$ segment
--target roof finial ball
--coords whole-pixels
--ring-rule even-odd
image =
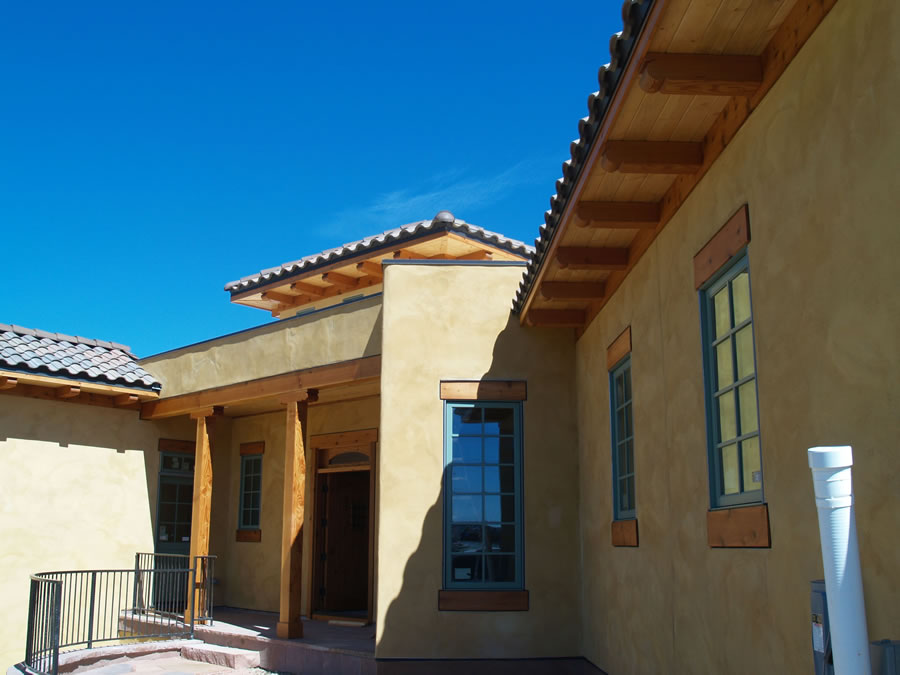
[[[452,223],[455,221],[455,217],[450,211],[446,210],[441,210],[434,216],[433,221],[435,223]]]

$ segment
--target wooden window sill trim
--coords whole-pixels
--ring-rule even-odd
[[[488,591],[472,590],[439,590],[439,611],[529,611],[529,590],[492,590]]]
[[[639,547],[638,530],[638,522],[636,518],[631,519],[619,520],[612,521],[611,528],[611,542],[614,547]]]
[[[261,529],[238,529],[236,532],[236,542],[249,542],[256,543],[261,541]]]
[[[770,530],[767,504],[758,504],[710,510],[707,515],[708,543],[711,548],[771,548]]]

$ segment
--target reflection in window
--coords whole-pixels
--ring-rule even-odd
[[[749,272],[746,256],[738,260],[703,291],[704,353],[707,374],[706,391],[709,414],[711,489],[713,506],[725,506],[762,501],[762,477],[755,363]]]
[[[446,407],[447,419],[447,436],[445,448],[445,554],[445,588],[522,587],[521,478],[521,406],[517,403],[447,403]]]
[[[241,491],[239,529],[259,529],[260,525],[261,497],[262,454],[254,455],[242,455],[241,460]]]

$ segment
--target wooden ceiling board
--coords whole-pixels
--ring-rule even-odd
[[[589,184],[584,193],[584,200],[608,201],[612,200],[619,186],[624,179],[625,174],[617,173],[608,173],[597,167],[592,173]]]
[[[693,96],[662,96],[665,100],[665,104],[656,121],[649,131],[646,140],[655,141],[681,140],[672,138],[673,132],[686,113],[694,98]]]
[[[635,197],[637,201],[659,202],[670,188],[675,179],[675,176],[659,175],[649,175],[641,185],[639,190]]]
[[[624,130],[624,134],[620,136],[614,134],[610,136],[610,140],[630,140],[643,141],[648,139],[649,134],[665,108],[668,96],[653,94],[646,94],[640,104],[627,128]]]
[[[664,14],[659,20],[649,46],[649,52],[664,52],[668,51],[670,45],[692,0],[671,0],[664,9]]]
[[[612,125],[608,138],[612,139],[623,138],[627,135],[630,126],[643,102],[648,95],[638,87],[632,87],[625,95],[625,99],[622,104],[619,113],[616,117]]]
[[[760,54],[771,39],[778,27],[771,25],[775,16],[784,10],[784,5],[789,5],[788,10],[795,4],[792,0],[757,0],[745,14],[742,20],[726,46],[726,52],[730,54]]]
[[[674,53],[705,53],[705,43],[710,42],[708,30],[721,5],[723,4],[722,0],[692,0],[679,25],[666,51]]]
[[[713,36],[705,53],[712,54],[719,54],[726,53],[727,45],[738,28],[746,13],[751,10],[755,0],[732,0],[727,2],[723,2],[712,22]]]
[[[635,195],[646,177],[644,174],[627,174],[616,192],[614,201],[635,201]]]

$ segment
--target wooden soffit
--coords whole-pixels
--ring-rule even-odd
[[[592,321],[752,113],[837,0],[748,2],[741,0],[656,0],[650,9],[611,100],[587,149],[573,148],[573,157],[584,157],[579,171],[568,171],[556,191],[567,196],[554,227],[547,227],[551,237],[526,274],[526,288],[516,301],[523,325],[571,326],[581,333]]]
[[[138,410],[142,402],[158,400],[158,393],[144,389],[90,382],[85,382],[56,377],[12,371],[0,370],[0,394],[48,400],[54,400],[123,409]]]

